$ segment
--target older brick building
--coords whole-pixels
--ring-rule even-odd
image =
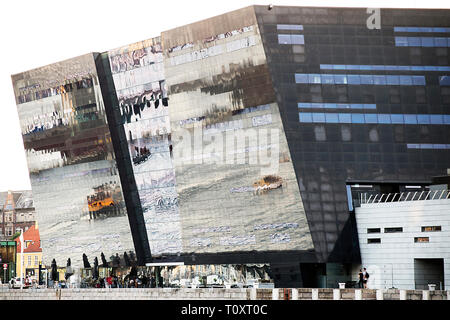
[[[35,216],[35,211],[33,203],[31,191],[27,190],[28,191],[16,191],[0,192],[0,238],[3,240],[8,240],[20,229],[25,231],[35,224],[36,219]]]

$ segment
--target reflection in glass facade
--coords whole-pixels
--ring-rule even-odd
[[[395,44],[396,46],[407,47],[450,47],[450,36],[449,38],[441,37],[395,37]]]
[[[433,176],[444,174],[450,162],[449,141],[450,92],[445,84],[450,68],[450,53],[448,47],[449,10],[413,10],[381,9],[381,29],[368,29],[369,14],[362,8],[337,8],[275,7],[269,11],[263,6],[256,6],[255,10],[274,87],[277,93],[277,99],[303,202],[310,227],[318,260],[325,262],[358,262],[360,257],[354,217],[348,202],[346,184],[363,183],[374,185],[385,183],[410,183],[427,181]],[[290,35],[302,33],[305,44],[285,46],[279,44],[279,34],[284,33],[279,25],[302,25],[301,31],[290,31]],[[365,110],[362,105],[376,105],[376,110]],[[339,105],[348,107],[344,110],[330,110],[341,109]]]
[[[450,125],[450,115],[430,115],[424,114],[420,115],[412,114],[376,114],[346,113],[317,113],[299,112],[299,121],[305,123],[351,123],[396,124],[427,124]]]
[[[310,234],[278,109],[274,96],[258,26],[249,9],[238,12],[242,18],[223,16],[163,33],[163,48],[181,47],[186,49],[174,51],[164,50],[165,73],[170,101],[170,121],[172,132],[176,187],[178,191],[184,253],[210,253],[299,250],[307,250],[313,248]],[[268,162],[263,164],[261,154],[275,154],[276,166],[272,169]],[[196,52],[205,53],[196,59],[182,60]],[[227,22],[228,30],[220,22],[221,18]],[[270,135],[272,129],[277,132],[276,138]],[[252,164],[250,159],[259,159]],[[185,38],[178,35],[190,35]]]
[[[426,85],[425,76],[399,75],[360,75],[330,74],[301,74],[295,73],[295,82],[298,83],[321,84],[338,84],[361,85],[359,84],[368,85]]]
[[[300,270],[300,264],[312,262],[359,263],[360,259],[352,202],[348,199],[347,183],[426,183],[429,177],[444,174],[450,160],[450,87],[449,16],[448,10],[412,10],[382,9],[381,29],[368,29],[368,14],[364,8],[325,8],[252,6],[164,32],[158,37],[118,48],[101,54],[102,63],[91,54],[12,76],[45,255],[61,260],[70,251],[76,263],[84,252],[89,256],[131,250],[141,243],[145,258],[153,257],[192,264],[269,263],[274,273],[294,273],[287,278],[314,271]],[[285,269],[274,264],[289,263]]]
[[[127,140],[133,170],[143,212],[148,239],[152,255],[157,256],[163,254],[174,254],[182,252],[180,220],[175,174],[172,162],[173,155],[172,151],[171,130],[169,118],[169,106],[164,75],[164,68],[162,48],[159,37],[119,48],[108,52],[113,80],[117,96],[121,119]]]
[[[120,182],[97,74],[94,53],[82,56],[12,76],[21,128],[33,192],[33,199],[36,208],[45,263],[49,263],[54,258],[62,265],[69,256],[75,266],[81,266],[83,252],[92,259],[102,252],[109,258],[112,254],[134,251]]]

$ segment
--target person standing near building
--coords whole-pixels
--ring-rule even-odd
[[[359,271],[358,278],[359,276],[358,286],[359,288],[363,288],[364,282],[364,276],[361,268]]]
[[[366,268],[362,269],[364,270],[363,273],[363,278],[364,288],[367,288],[367,284],[369,276],[368,272],[367,272]]]

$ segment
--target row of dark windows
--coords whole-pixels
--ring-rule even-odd
[[[415,243],[429,242],[429,237],[415,237],[414,240]],[[368,240],[367,238],[367,243],[370,244],[377,243],[381,243],[381,239],[379,238],[369,238]]]
[[[441,226],[422,226],[421,229],[422,232],[429,232],[442,231],[442,230]],[[384,233],[394,233],[403,232],[403,228],[401,227],[387,227],[389,228],[384,228]],[[381,228],[368,228],[367,231],[367,233],[381,233]]]

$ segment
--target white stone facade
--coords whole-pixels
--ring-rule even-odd
[[[450,290],[450,198],[440,200],[426,200],[363,204],[355,209],[358,234],[362,262],[362,266],[367,268],[370,276],[368,286],[372,289],[385,289],[394,287],[400,289],[422,289],[423,285],[428,289],[428,283],[437,282],[436,290],[441,285],[443,290]],[[440,231],[423,231],[421,227],[440,227]],[[386,233],[384,228],[402,228],[401,231]],[[415,238],[428,238],[429,242],[415,242]],[[368,243],[369,239],[380,239],[380,243]],[[369,233],[367,229],[377,229],[381,232],[373,232]],[[429,259],[443,259],[441,260],[427,260]]]

